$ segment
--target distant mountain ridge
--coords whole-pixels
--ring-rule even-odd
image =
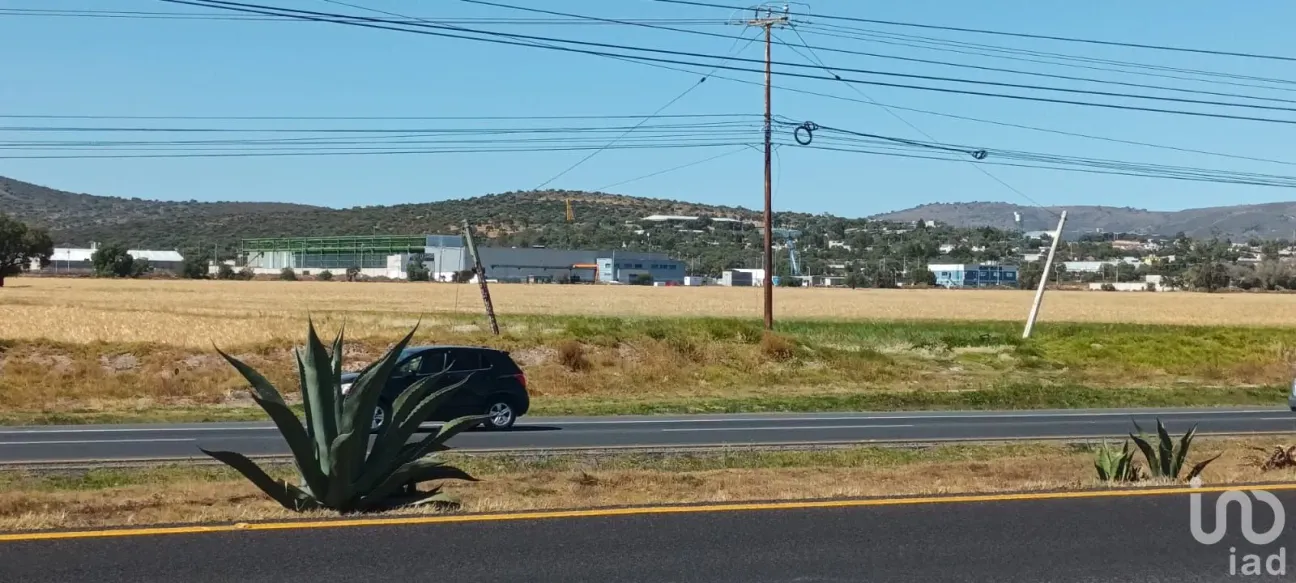
[[[1101,232],[1172,236],[1180,232],[1192,237],[1205,238],[1215,236],[1239,239],[1254,237],[1268,239],[1284,238],[1296,239],[1296,202],[1288,202],[1203,208],[1178,211],[1153,211],[1128,207],[1088,206],[1036,207],[997,202],[927,204],[904,210],[876,215],[871,219],[895,221],[932,220],[959,227],[990,227],[1002,229],[1020,228],[1027,231],[1055,229],[1060,211],[1068,210],[1068,217],[1064,232],[1068,234]],[[1014,223],[1014,213],[1020,213],[1021,225]]]
[[[524,231],[568,230],[571,244],[582,244],[581,229],[606,228],[654,214],[723,217],[754,221],[762,216],[758,210],[672,200],[576,191],[523,191],[433,202],[337,209],[299,204],[264,202],[176,202],[77,194],[0,176],[0,211],[49,230],[59,245],[85,246],[92,242],[120,242],[136,248],[170,249],[191,246],[229,245],[247,237],[454,233],[466,219],[488,237]],[[995,202],[929,204],[867,218],[905,222],[923,219],[961,227],[992,227],[1002,229],[1053,230],[1059,210],[1068,209],[1067,234],[1098,231],[1171,236],[1181,231],[1193,237],[1296,238],[1296,202],[1209,208],[1170,212],[1099,206],[1058,207],[1049,209]],[[808,213],[779,212],[776,221],[796,223],[812,218]],[[572,199],[576,221],[566,222],[566,199]],[[1021,215],[1021,225],[1014,223],[1014,212]]]

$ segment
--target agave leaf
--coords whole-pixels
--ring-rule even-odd
[[[285,482],[275,480],[267,474],[255,463],[243,455],[235,452],[225,451],[211,451],[199,448],[204,453],[238,471],[266,494],[289,510],[297,510],[301,502],[295,494],[289,492],[290,485]]]
[[[271,382],[254,369],[237,359],[216,348],[217,352],[239,372],[248,382],[256,394],[263,399],[281,404],[285,403],[281,395]]]
[[[489,415],[459,417],[441,426],[440,430],[434,434],[430,434],[426,437],[413,448],[402,450],[402,455],[398,456],[399,463],[405,464],[423,457],[432,452],[445,447],[444,443],[457,434],[473,427],[485,420],[490,419]]]
[[[254,394],[254,399],[271,418],[289,447],[302,478],[313,494],[324,497],[330,489],[329,480],[319,467],[313,442],[307,434],[300,420],[288,406],[281,402],[267,401]]]
[[[1157,430],[1159,441],[1159,460],[1161,467],[1161,475],[1173,478],[1177,477],[1177,473],[1173,471],[1172,465],[1174,457],[1174,443],[1172,438],[1159,418],[1157,420]]]
[[[312,446],[319,450],[314,444],[314,437],[316,433],[314,418],[312,414],[312,401],[306,386],[306,378],[305,365],[299,351],[293,349],[293,355],[298,368],[299,389],[302,398],[305,417],[305,427],[308,434],[312,440]],[[320,458],[317,452],[316,459]]]
[[[331,355],[332,373],[335,378],[340,378],[343,367],[344,335],[345,325],[339,327],[338,333],[332,345]]]
[[[308,490],[304,490],[286,482],[284,482],[285,489],[293,499],[294,507],[289,509],[300,512],[318,509],[323,507],[319,500],[314,497]]]
[[[375,507],[385,499],[402,487],[408,484],[416,484],[423,481],[454,479],[473,481],[478,481],[461,469],[448,465],[432,456],[429,456],[412,461],[401,466],[371,492],[360,499],[359,505],[363,508]]]
[[[271,418],[288,444],[297,464],[303,475],[303,479],[313,491],[323,493],[327,483],[319,465],[316,450],[300,420],[285,403],[280,393],[263,375],[241,361],[217,349],[218,353],[241,373],[253,388],[253,398]]]
[[[364,471],[356,488],[363,492],[373,487],[388,473],[399,466],[398,460],[404,446],[414,434],[418,432],[422,423],[459,389],[467,382],[466,378],[452,385],[439,390],[431,395],[427,395],[435,386],[441,375],[437,374],[420,380],[400,395],[395,402],[393,420],[389,425],[390,431],[383,431],[376,440],[365,463]]]
[[[1178,451],[1175,454],[1172,466],[1173,471],[1172,475],[1177,477],[1182,469],[1197,429],[1195,424],[1180,440]]]
[[[1149,470],[1155,478],[1161,476],[1160,471],[1160,466],[1157,460],[1157,456],[1156,452],[1149,442],[1141,436],[1137,436],[1130,434],[1131,439],[1143,454],[1148,464]]]
[[[1191,480],[1199,476],[1206,466],[1220,457],[1221,457],[1223,452],[1213,457],[1194,465],[1186,479]]]
[[[347,446],[347,442],[353,437],[353,433],[346,433],[337,437],[331,445],[332,457],[334,461],[333,471],[329,477],[328,489],[328,495],[323,498],[326,505],[344,512],[348,511],[355,493],[353,486],[355,479],[356,467],[350,465],[351,457],[343,454],[342,449]]]
[[[428,492],[417,497],[417,499],[402,503],[399,507],[419,507],[431,504],[459,504],[459,497],[443,492],[438,488],[436,491]]]
[[[316,439],[322,455],[328,452],[332,442],[339,433],[339,424],[336,401],[340,393],[340,382],[332,373],[332,360],[316,331],[313,321],[309,323],[307,345],[301,353],[304,366],[304,388],[309,392],[312,412],[312,420],[316,425]]]
[[[369,369],[356,380],[348,394],[353,397],[345,400],[342,406],[341,426],[343,432],[349,435],[339,450],[342,455],[349,456],[346,464],[357,472],[364,466],[373,414],[391,373],[398,361],[402,352],[408,344],[417,330],[417,325],[377,361],[376,365]],[[391,432],[394,423],[385,423],[380,435]]]

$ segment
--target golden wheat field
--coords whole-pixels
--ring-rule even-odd
[[[482,313],[482,303],[477,285],[390,283],[70,279],[62,278],[13,278],[0,291],[0,339],[43,339],[61,342],[153,342],[181,346],[230,345],[299,338],[307,314],[324,323],[345,320],[349,328],[369,335],[407,329],[417,321],[435,323],[438,315]],[[507,323],[507,316],[520,314],[660,317],[760,317],[761,289],[755,288],[601,286],[496,284],[490,288],[497,314]],[[1054,321],[1203,325],[1274,326],[1296,325],[1296,296],[1280,294],[1224,294],[1060,291],[1047,294],[1039,320]],[[1025,320],[1033,295],[1031,291],[776,289],[775,298],[776,318],[848,320]]]

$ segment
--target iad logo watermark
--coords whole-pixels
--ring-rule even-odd
[[[1262,546],[1275,542],[1281,535],[1285,525],[1285,509],[1276,496],[1269,492],[1261,490],[1248,491],[1230,490],[1221,493],[1215,504],[1214,530],[1207,532],[1202,528],[1202,493],[1190,493],[1191,503],[1190,528],[1194,539],[1205,545],[1212,545],[1221,541],[1226,533],[1228,522],[1228,508],[1235,502],[1240,509],[1240,519],[1243,538],[1253,545]],[[1276,576],[1286,575],[1285,547],[1279,547],[1276,553],[1266,555],[1254,554],[1243,554],[1239,560],[1236,547],[1230,547],[1229,575],[1257,576],[1265,574]],[[1254,510],[1251,497],[1267,505],[1273,513],[1273,525],[1266,531],[1257,533],[1254,529]],[[1200,486],[1200,479],[1194,479],[1192,485],[1195,489]]]

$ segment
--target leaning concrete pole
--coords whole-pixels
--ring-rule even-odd
[[[1041,304],[1058,245],[1061,238],[1067,213],[1064,209],[1061,214],[1057,229],[1053,237],[1040,280],[1022,337],[1024,339],[1030,338]]]
[[[489,323],[492,331],[494,335],[499,335],[499,329],[493,307],[486,280],[486,275],[472,237],[472,229],[467,220],[464,220],[463,226],[465,241],[473,261],[473,270],[479,282],[481,293]]]

